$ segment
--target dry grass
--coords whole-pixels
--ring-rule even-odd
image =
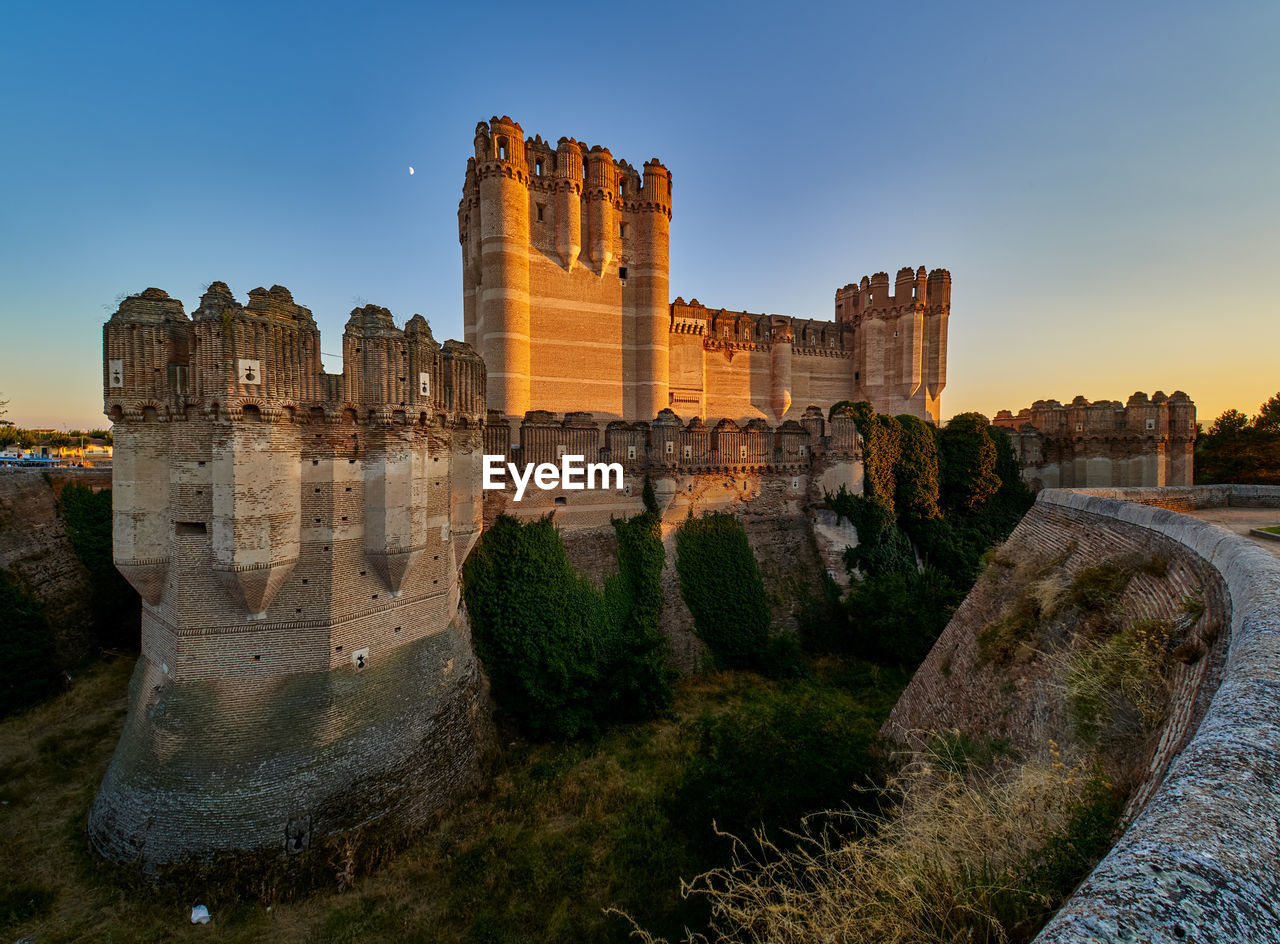
[[[699,919],[701,904],[680,897],[680,875],[692,875],[712,864],[692,856],[690,842],[670,816],[670,803],[697,747],[694,719],[750,710],[763,700],[791,697],[786,687],[743,672],[689,678],[678,687],[674,717],[612,730],[598,740],[564,745],[506,741],[479,790],[373,874],[365,874],[338,844],[325,875],[327,886],[289,901],[237,896],[232,889],[205,885],[154,889],[89,854],[85,833],[86,815],[123,725],[132,659],[121,659],[86,672],[68,693],[0,723],[0,867],[0,942],[29,937],[40,944],[87,941],[153,942],[193,939],[207,944],[269,940],[281,944],[358,941],[401,941],[505,944],[627,940],[627,923],[603,913],[610,904],[625,908],[667,934]],[[189,924],[190,906],[207,904],[214,918],[206,927]],[[878,696],[891,704],[896,691]]]
[[[1063,894],[1042,879],[1044,850],[1070,831],[1096,782],[1085,763],[1067,763],[1053,744],[1045,758],[983,770],[926,752],[918,755],[891,787],[901,798],[896,814],[874,823],[857,816],[848,816],[844,832],[803,830],[798,844],[782,848],[758,834],[752,843],[735,842],[733,865],[702,874],[685,886],[685,894],[709,900],[713,921],[708,935],[687,934],[684,941],[747,944],[811,944],[817,942],[900,944],[923,942],[1002,942],[1028,939]],[[636,925],[634,935],[647,944],[662,941]]]

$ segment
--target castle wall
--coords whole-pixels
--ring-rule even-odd
[[[660,510],[666,558],[659,625],[670,641],[672,661],[685,672],[702,665],[705,648],[694,632],[693,619],[680,593],[676,564],[675,533],[688,516],[723,510],[741,520],[769,591],[775,627],[794,632],[801,606],[823,592],[821,575],[843,551],[851,536],[844,530],[827,528],[823,497],[842,488],[860,495],[863,479],[860,445],[852,419],[838,416],[828,425],[817,410],[808,411],[803,425],[793,422],[773,429],[759,420],[744,427],[727,420],[710,429],[695,419],[686,424],[669,409],[649,423],[597,422],[588,414],[559,415],[531,410],[513,438],[504,420],[493,416],[486,428],[486,452],[503,455],[508,462],[557,462],[562,455],[583,455],[587,462],[618,462],[624,469],[622,486],[596,490],[528,489],[517,503],[508,476],[505,489],[484,491],[484,518],[489,524],[502,512],[528,521],[553,513],[571,563],[599,585],[616,569],[616,542],[611,520],[643,512],[642,492],[646,476],[652,482]]]
[[[1274,902],[1280,891],[1280,859],[1271,838],[1280,810],[1280,792],[1276,788],[1280,740],[1275,723],[1280,610],[1280,567],[1272,555],[1243,537],[1167,508],[1280,507],[1280,489],[1242,485],[1167,489],[1045,490],[1005,546],[1013,555],[1068,554],[1064,567],[1083,554],[1083,563],[1123,550],[1169,552],[1170,565],[1164,586],[1140,573],[1121,601],[1134,617],[1170,614],[1180,592],[1202,588],[1207,610],[1197,625],[1222,633],[1200,633],[1205,656],[1173,671],[1171,716],[1146,765],[1146,778],[1130,801],[1126,828],[1113,847],[1037,937],[1040,942],[1147,940],[1274,940]],[[1002,713],[1000,703],[982,704],[984,685],[966,676],[967,652],[999,591],[990,570],[969,595],[916,675],[890,719],[899,731],[926,717],[933,728],[982,720],[982,731]],[[1024,696],[1038,683],[1022,678],[1015,685]]]
[[[992,424],[1007,431],[1021,462],[1024,480],[1034,488],[1124,487],[1190,486],[1194,475],[1195,405],[1184,392],[1177,391],[1173,395],[1134,393],[1125,405],[1115,401],[1090,402],[1081,395],[1066,406],[1054,400],[1040,401],[1015,415],[1006,410],[998,412]]]
[[[344,372],[328,376],[320,369],[318,336],[309,313],[279,287],[251,292],[249,306],[239,306],[223,283],[213,283],[191,320],[159,289],[128,298],[105,328],[104,402],[115,423],[117,461],[114,465],[116,563],[143,596],[142,649],[126,730],[91,812],[91,837],[106,856],[156,864],[227,851],[285,848],[286,825],[305,821],[308,838],[380,818],[412,818],[447,801],[460,782],[475,774],[482,728],[480,684],[459,599],[458,570],[480,527],[479,477],[485,395],[484,365],[466,345],[436,343],[420,315],[398,329],[385,309],[369,306],[353,311],[343,339]],[[148,371],[133,371],[131,357],[145,353]],[[371,783],[397,787],[359,798]],[[202,809],[213,813],[207,824],[191,825]],[[155,373],[175,379],[167,386],[152,381]],[[425,788],[405,793],[417,778]]]
[[[487,361],[491,408],[517,420],[531,409],[580,412],[633,421],[652,417],[667,407],[688,415],[781,421],[798,418],[810,404],[825,409],[842,400],[869,399],[879,412],[939,420],[941,392],[946,382],[946,337],[951,277],[945,270],[900,269],[893,292],[883,271],[837,291],[834,322],[710,310],[693,302],[669,301],[669,231],[672,201],[671,174],[654,158],[639,171],[604,148],[562,137],[554,147],[537,136],[527,139],[510,117],[495,118],[477,125],[474,156],[468,161],[458,213],[462,257],[465,337]]]

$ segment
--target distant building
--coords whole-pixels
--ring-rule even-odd
[[[1080,395],[1066,406],[1055,400],[1041,400],[1016,415],[1005,409],[996,414],[994,425],[1008,430],[1022,464],[1024,480],[1034,488],[1192,485],[1193,481],[1193,457],[1196,428],[1196,407],[1185,392],[1177,391],[1169,397],[1159,391],[1149,398],[1142,391],[1133,394],[1125,405],[1117,401],[1090,401]]]

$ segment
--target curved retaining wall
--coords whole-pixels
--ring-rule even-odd
[[[1280,560],[1244,538],[1179,512],[1209,507],[1280,507],[1280,488],[1257,486],[1210,486],[1162,489],[1045,490],[1037,501],[1145,528],[1178,542],[1217,570],[1229,589],[1231,629],[1223,678],[1199,726],[1121,838],[1036,940],[1042,944],[1090,941],[1123,942],[1280,942]]]

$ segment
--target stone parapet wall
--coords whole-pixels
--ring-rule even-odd
[[[1164,572],[1146,572],[1139,567],[1117,600],[1117,614],[1126,624],[1151,619],[1176,624],[1189,597],[1204,602],[1204,613],[1196,628],[1205,639],[1205,656],[1190,664],[1177,664],[1171,680],[1176,705],[1159,746],[1147,761],[1145,783],[1155,780],[1198,723],[1219,676],[1227,641],[1220,629],[1231,616],[1225,586],[1213,567],[1175,541],[1119,521],[1103,520],[1071,508],[1039,502],[1025,516],[958,609],[889,717],[885,733],[915,744],[914,732],[955,728],[973,735],[1006,737],[1021,750],[1033,754],[1070,727],[1059,698],[1053,695],[1060,683],[1053,662],[1039,658],[1017,663],[1016,672],[982,661],[976,641],[983,628],[999,621],[1007,612],[1017,585],[1019,566],[1036,565],[1055,572],[1065,587],[1083,570],[1106,561],[1161,561]],[[1144,787],[1139,784],[1134,795],[1142,795]]]
[[[1045,943],[1088,941],[1280,941],[1276,904],[1280,897],[1280,661],[1280,560],[1245,539],[1205,522],[1163,508],[1127,501],[1124,489],[1103,495],[1054,490],[1042,493],[1037,505],[1072,510],[1102,521],[1118,521],[1174,541],[1213,567],[1224,581],[1230,602],[1231,625],[1223,677],[1198,727],[1122,837],[1036,940]],[[1280,507],[1280,487],[1220,486],[1191,490],[1199,501]],[[1150,502],[1155,496],[1142,489],[1133,497]]]
[[[1017,664],[1017,679],[998,674],[978,660],[977,634],[1007,611],[1016,566],[1029,561],[1048,561],[1068,579],[1082,568],[1110,559],[1163,558],[1168,569],[1139,569],[1117,602],[1123,620],[1170,619],[1189,595],[1200,595],[1205,612],[1194,628],[1204,656],[1174,669],[1170,715],[1130,795],[1124,835],[1036,940],[1043,942],[1280,941],[1275,902],[1280,899],[1280,723],[1280,560],[1249,540],[1182,512],[1209,508],[1280,507],[1280,488],[1261,486],[1204,486],[1179,488],[1044,490],[958,610],[891,714],[885,733],[909,741],[925,729],[1006,735],[1021,747],[1041,746],[1065,721],[1050,693],[1060,682],[1043,660]]]

